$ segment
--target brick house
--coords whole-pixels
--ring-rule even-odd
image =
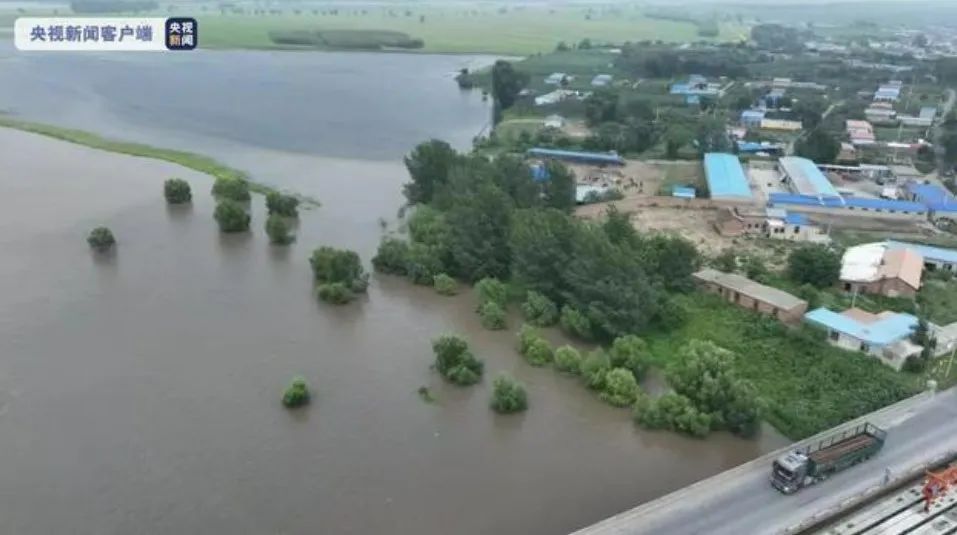
[[[785,323],[797,323],[801,321],[809,303],[786,292],[761,284],[739,275],[731,273],[726,273],[711,269],[704,269],[692,275],[701,290],[716,294],[728,301],[741,307],[771,316]]]

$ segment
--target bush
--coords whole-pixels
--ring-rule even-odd
[[[460,337],[452,335],[444,335],[432,341],[433,351],[436,357],[434,366],[441,375],[452,383],[465,386],[477,383],[480,379],[485,365],[469,351],[467,343]]]
[[[522,310],[525,317],[530,324],[541,327],[547,327],[555,324],[558,320],[558,309],[555,303],[542,294],[534,291],[529,291],[525,301],[522,306]]]
[[[478,281],[475,286],[478,295],[479,303],[478,307],[481,308],[481,306],[489,302],[495,303],[504,308],[507,303],[507,289],[506,285],[497,279],[489,276]]]
[[[221,231],[229,233],[248,231],[251,217],[240,204],[232,200],[224,199],[217,206],[214,212],[214,217],[218,224]]]
[[[393,238],[384,238],[380,243],[378,250],[372,261],[374,269],[382,273],[401,275],[407,275],[407,266],[409,254],[409,245],[405,241]]]
[[[668,429],[685,433],[697,437],[704,437],[709,433],[712,425],[711,419],[708,415],[697,410],[691,400],[684,396],[674,393],[667,393],[655,401],[641,395],[635,403],[633,416],[637,424],[649,429]]]
[[[437,250],[430,246],[420,243],[415,242],[410,245],[408,249],[406,268],[406,275],[411,279],[413,283],[423,285],[432,285],[434,282],[434,276],[444,271],[444,266]]]
[[[349,302],[355,298],[355,294],[351,288],[343,283],[338,282],[320,284],[317,288],[317,294],[320,299],[326,302],[334,304],[344,304]]]
[[[600,397],[604,401],[616,407],[624,407],[633,405],[635,403],[639,390],[637,382],[633,374],[630,370],[623,368],[613,368],[605,374],[604,383]]]
[[[298,218],[298,210],[299,200],[294,196],[272,191],[266,194],[266,204],[267,210],[270,215],[277,215],[285,217],[294,218]]]
[[[644,377],[651,355],[646,343],[639,337],[632,335],[628,335],[615,339],[609,351],[609,355],[611,366],[615,368],[623,368],[629,370],[633,374],[635,379],[639,380]]]
[[[165,181],[164,186],[164,197],[169,204],[182,204],[191,202],[191,191],[189,183],[184,180],[176,178],[172,178]]]
[[[552,348],[546,340],[542,338],[538,338],[532,342],[524,356],[531,365],[539,367],[549,364],[553,358]]]
[[[808,284],[820,288],[832,286],[838,281],[841,267],[841,254],[827,246],[818,244],[804,244],[792,251],[788,258],[788,274],[791,279],[799,284]]]
[[[578,350],[570,346],[566,345],[557,349],[554,354],[554,360],[556,369],[562,372],[572,374],[577,374],[581,373],[582,361],[582,356]]]
[[[301,376],[297,376],[292,379],[290,384],[284,392],[282,399],[283,405],[289,408],[299,407],[309,403],[311,396],[305,379]]]
[[[249,183],[245,180],[232,178],[217,178],[215,181],[211,191],[213,196],[221,200],[227,199],[239,202],[248,202],[250,199]]]
[[[97,227],[91,231],[87,239],[88,244],[92,248],[100,251],[104,251],[112,247],[115,243],[115,238],[111,231],[106,227]]]
[[[611,364],[608,356],[602,349],[598,349],[591,352],[581,365],[581,374],[586,385],[591,389],[600,390],[604,388],[606,375],[611,369]]]
[[[495,412],[507,414],[523,411],[527,409],[527,395],[524,386],[520,383],[506,374],[502,374],[493,381],[493,393],[490,405]]]
[[[437,293],[441,295],[450,296],[457,294],[458,290],[458,284],[456,280],[450,276],[444,273],[439,273],[434,277],[433,282],[434,287]]]
[[[576,309],[567,305],[561,308],[560,325],[562,330],[566,333],[586,341],[593,340],[593,332],[591,323],[588,318]]]
[[[506,328],[506,311],[498,304],[494,302],[488,302],[480,306],[479,313],[483,327],[490,330],[500,330]]]
[[[268,216],[264,229],[269,237],[271,243],[279,245],[285,245],[290,243],[295,239],[290,233],[290,227],[284,217],[275,214]]]
[[[310,259],[310,264],[313,270],[315,279],[322,284],[332,283],[340,283],[352,292],[365,292],[368,282],[368,276],[364,271],[358,256],[354,251],[322,246],[314,251]]]

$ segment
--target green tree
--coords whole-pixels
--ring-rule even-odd
[[[451,296],[458,293],[458,284],[455,279],[444,273],[439,273],[434,277],[433,284],[436,291],[439,295]]]
[[[100,226],[93,229],[88,236],[87,241],[90,247],[99,251],[105,251],[113,247],[116,242],[114,235],[109,228]]]
[[[308,404],[311,397],[307,382],[302,376],[295,376],[292,380],[283,393],[282,404],[288,408],[296,408]]]
[[[530,324],[541,327],[547,327],[555,324],[558,320],[558,309],[555,303],[539,292],[533,291],[529,291],[522,306],[522,310],[526,319]]]
[[[602,390],[605,385],[605,379],[606,375],[612,368],[608,355],[600,348],[589,353],[581,365],[581,375],[587,387],[596,390]]]
[[[417,145],[409,155],[405,157],[404,161],[412,181],[405,184],[403,190],[409,204],[429,203],[438,187],[446,183],[451,169],[461,158],[455,150],[447,143],[443,141],[433,139]]]
[[[618,116],[618,106],[620,97],[617,91],[608,88],[604,88],[594,92],[584,101],[586,122],[590,126],[597,126],[603,123],[616,120]]]
[[[603,387],[600,396],[602,400],[614,406],[621,407],[631,406],[635,401],[639,391],[638,385],[634,376],[630,370],[623,368],[613,368],[605,374]]]
[[[634,335],[627,335],[615,339],[608,353],[612,367],[627,369],[634,375],[634,378],[640,380],[644,375],[649,365],[651,357],[651,353],[645,341]]]
[[[287,221],[282,216],[273,214],[268,217],[265,224],[265,230],[269,238],[271,243],[279,245],[285,245],[290,243],[294,240],[294,236],[290,232],[290,227]]]
[[[486,304],[490,303],[494,303],[503,308],[507,305],[508,295],[508,291],[506,285],[499,280],[493,277],[487,277],[480,280],[476,283],[475,288],[479,302],[478,307],[480,308]]]
[[[795,151],[797,155],[810,159],[817,163],[833,163],[840,151],[840,142],[821,127],[813,129],[805,138],[799,139],[795,146]]]
[[[317,285],[317,296],[324,301],[333,304],[346,304],[355,298],[355,294],[350,287],[341,282],[330,282]]]
[[[544,210],[520,210],[515,213],[510,231],[509,244],[512,254],[512,270],[513,280],[520,285],[545,296],[554,302],[561,300],[564,289],[563,271],[571,255],[571,243],[574,226],[572,218],[557,210],[546,209]]]
[[[238,202],[248,202],[250,199],[249,183],[243,179],[227,178],[217,178],[212,188],[212,195],[220,200],[230,200]]]
[[[479,314],[483,327],[490,330],[500,330],[505,328],[507,321],[505,309],[497,303],[491,301],[480,305]]]
[[[693,287],[692,274],[700,268],[701,258],[694,244],[681,236],[655,235],[642,241],[639,247],[640,256],[644,259],[644,271],[655,275],[659,283],[669,290],[687,290]]]
[[[327,246],[323,246],[313,251],[310,262],[316,281],[323,284],[340,283],[353,292],[365,292],[368,281],[368,276],[364,271],[357,253],[347,250],[334,248]]]
[[[487,180],[481,180],[473,186],[472,190],[456,196],[453,205],[447,213],[446,218],[451,228],[450,244],[452,258],[461,278],[471,281],[475,281],[485,277],[506,277],[509,272],[510,253],[508,246],[512,201],[503,191]]]
[[[547,341],[543,338],[540,337],[532,341],[524,355],[524,356],[529,363],[534,366],[544,366],[553,361],[553,352],[551,347]]]
[[[386,237],[381,241],[376,254],[372,260],[372,264],[375,270],[384,273],[400,275],[405,275],[407,272],[407,268],[409,252],[409,244],[405,241],[394,238]]]
[[[455,335],[444,335],[432,340],[433,352],[435,356],[435,368],[443,377],[455,384],[465,386],[477,383],[481,378],[485,365],[471,353],[465,340]]]
[[[548,181],[544,184],[543,199],[546,206],[568,213],[575,207],[576,181],[574,174],[568,167],[559,162],[553,161],[546,162],[546,170],[549,176]]]
[[[765,282],[770,273],[762,260],[758,256],[750,255],[745,258],[743,265],[746,277],[755,281],[761,282]]]
[[[589,341],[593,339],[594,335],[591,323],[589,319],[575,308],[567,305],[561,308],[560,325],[563,331],[582,340]]]
[[[582,361],[582,356],[578,350],[568,345],[566,345],[557,349],[554,354],[554,358],[555,368],[562,372],[572,374],[577,374],[581,373]]]
[[[791,251],[788,260],[788,276],[794,281],[800,284],[809,284],[818,288],[823,288],[835,285],[839,278],[841,265],[841,257],[839,253],[827,246],[819,244],[805,244]]]
[[[445,271],[445,266],[442,261],[440,252],[435,248],[425,244],[417,242],[413,242],[408,248],[406,266],[406,274],[415,284],[426,285],[433,285],[435,275]]]
[[[232,233],[248,231],[250,220],[251,219],[249,215],[241,204],[228,198],[225,198],[218,203],[214,213],[214,217],[218,224],[222,232]]]
[[[696,139],[700,153],[717,152],[730,152],[731,148],[731,142],[726,130],[725,121],[715,118],[710,117],[700,120],[696,134]]]
[[[524,386],[519,382],[508,375],[503,373],[493,380],[493,392],[490,406],[496,412],[505,414],[519,412],[523,411],[527,409],[527,394]]]
[[[505,110],[511,107],[519,93],[527,84],[529,80],[528,74],[514,69],[512,63],[504,60],[497,60],[492,68],[492,93],[495,100],[501,110]]]
[[[716,428],[727,429],[736,434],[747,436],[753,435],[758,429],[761,404],[757,397],[756,390],[751,383],[736,376],[732,369],[734,354],[708,341],[692,340],[679,350],[679,356],[668,368],[666,373],[669,383],[677,393],[689,398],[698,410],[710,416],[712,426]]]
[[[619,211],[616,205],[612,204],[606,209],[605,216],[605,221],[601,226],[611,242],[616,245],[631,245],[638,244],[640,240],[636,231],[630,220],[630,214]]]
[[[719,255],[715,257],[713,263],[715,268],[718,270],[729,273],[733,273],[737,268],[737,258],[735,252],[729,248],[723,250]]]
[[[667,159],[677,159],[680,149],[687,145],[691,140],[693,136],[686,128],[679,126],[675,126],[668,129],[665,135],[665,154]]]
[[[294,196],[272,191],[266,194],[266,202],[267,210],[270,215],[277,215],[285,217],[294,218],[298,217],[298,210],[299,200]]]
[[[651,429],[668,429],[689,434],[696,437],[704,437],[710,432],[712,425],[710,416],[698,410],[690,399],[685,396],[673,392],[666,394],[655,400],[640,396],[634,407],[633,415],[636,422],[643,427]]]
[[[164,181],[164,197],[169,204],[182,204],[191,202],[191,191],[189,183],[184,180],[176,178],[172,178]]]

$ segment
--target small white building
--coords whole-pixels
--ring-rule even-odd
[[[563,127],[565,123],[565,119],[561,115],[553,114],[545,118],[543,126],[547,128],[554,128],[559,129]]]
[[[544,79],[544,83],[550,85],[557,85],[561,84],[562,80],[567,78],[567,74],[560,72],[554,72]]]

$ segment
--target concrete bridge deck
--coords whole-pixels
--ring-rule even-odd
[[[886,429],[889,434],[884,447],[878,455],[866,462],[839,473],[827,480],[788,496],[783,495],[771,487],[769,480],[771,460],[796,445],[784,448],[575,532],[579,535],[666,534],[670,535],[699,534],[720,535],[783,534],[798,533],[846,508],[862,503],[885,488],[885,469],[892,471],[889,486],[916,477],[927,467],[957,455],[957,388],[939,393],[924,393],[805,440],[795,445],[811,443],[842,429],[867,421]]]

